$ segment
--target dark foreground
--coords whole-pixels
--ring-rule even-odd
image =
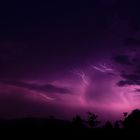
[[[109,121],[108,121],[104,124],[98,120],[98,116],[93,113],[89,112],[88,113],[87,119],[84,120],[79,116],[74,117],[73,120],[69,121],[63,120],[59,120],[50,115],[50,118],[24,118],[20,119],[4,120],[0,120],[0,134],[5,140],[8,136],[8,139],[13,139],[13,135],[15,138],[15,135],[19,139],[25,138],[26,139],[55,139],[55,140],[64,138],[66,140],[73,140],[75,139],[80,140],[87,139],[85,140],[99,139],[106,140],[110,139],[113,140],[126,139],[131,140],[136,139],[136,140],[140,138],[140,111],[139,109],[135,109],[129,114],[126,112],[123,113],[124,117],[119,120],[116,120],[113,124]]]
[[[1,120],[0,123],[0,134],[3,135],[4,133],[4,137],[8,137],[14,135],[19,137],[20,138],[24,137],[29,138],[28,136],[35,137],[39,137],[39,139],[44,139],[42,138],[49,139],[47,138],[53,139],[57,139],[61,138],[68,139],[105,139],[105,140],[110,138],[111,139],[126,139],[128,136],[128,139],[133,139],[136,137],[138,140],[139,136],[140,129],[134,129],[128,128],[130,129],[122,128],[101,128],[103,127],[97,128],[91,128],[83,126],[78,126],[69,121],[62,120],[48,119],[43,119],[29,118],[25,118],[25,119],[5,120]],[[10,135],[9,133],[10,131]]]

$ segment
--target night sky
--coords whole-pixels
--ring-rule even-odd
[[[26,3],[18,2],[20,3],[2,3],[0,10],[0,95],[0,118],[39,117],[49,117],[51,114],[57,118],[72,119],[76,114],[85,115],[87,111],[92,111],[99,115],[101,119],[114,119],[122,117],[122,113],[140,107],[140,20],[140,0],[92,0],[92,2],[80,0],[82,1],[62,1],[38,2],[34,1]]]

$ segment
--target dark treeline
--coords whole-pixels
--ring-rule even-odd
[[[140,128],[140,111],[139,109],[135,109],[129,114],[126,112],[123,113],[123,117],[119,120],[117,120],[113,123],[109,122],[111,121],[106,121],[105,125],[104,123],[103,125],[102,122],[98,120],[98,116],[91,112],[88,112],[87,114],[87,118],[85,119],[83,119],[79,116],[78,115],[74,117],[72,121],[60,120],[56,119],[52,116],[49,118],[43,118],[45,119],[39,118],[28,118],[9,120],[0,120],[0,127],[16,127],[23,128],[21,127],[36,128],[89,128],[109,129],[119,129],[136,128]]]

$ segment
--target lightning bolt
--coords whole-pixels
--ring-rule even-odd
[[[97,65],[90,65],[91,67],[92,68],[100,72],[105,73],[116,75],[116,74],[113,69],[112,69],[108,67],[104,64],[98,64],[100,65],[95,66]]]
[[[114,70],[108,67],[104,64],[98,64],[106,71],[112,71]]]
[[[87,78],[86,79],[86,74],[82,71],[83,72],[73,71],[72,73],[77,75],[81,77],[81,78],[84,83],[84,84],[88,85],[89,84]]]
[[[44,98],[43,99],[47,100],[51,100],[52,101],[56,99],[54,98],[52,98],[42,93],[39,93],[40,96]]]
[[[103,69],[93,65],[91,65],[92,68],[100,72],[104,73],[107,72]]]
[[[55,100],[56,99],[48,96],[44,93],[31,90],[29,90],[33,93],[34,93],[35,96],[38,96],[42,98],[42,100],[44,100],[46,102]]]

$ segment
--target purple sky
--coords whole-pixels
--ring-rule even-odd
[[[85,115],[88,110],[99,114],[101,119],[114,119],[121,118],[123,112],[130,111],[135,108],[139,108],[140,90],[140,48],[140,37],[139,39],[140,29],[139,8],[140,2],[138,1],[133,2],[129,0],[106,0],[93,0],[92,4],[88,1],[70,2],[65,2],[35,3],[24,3],[12,4],[8,6],[4,3],[2,10],[4,14],[0,16],[1,20],[0,29],[1,29],[0,38],[0,118],[34,117],[46,117],[53,115],[59,118],[71,118],[78,114]]]

